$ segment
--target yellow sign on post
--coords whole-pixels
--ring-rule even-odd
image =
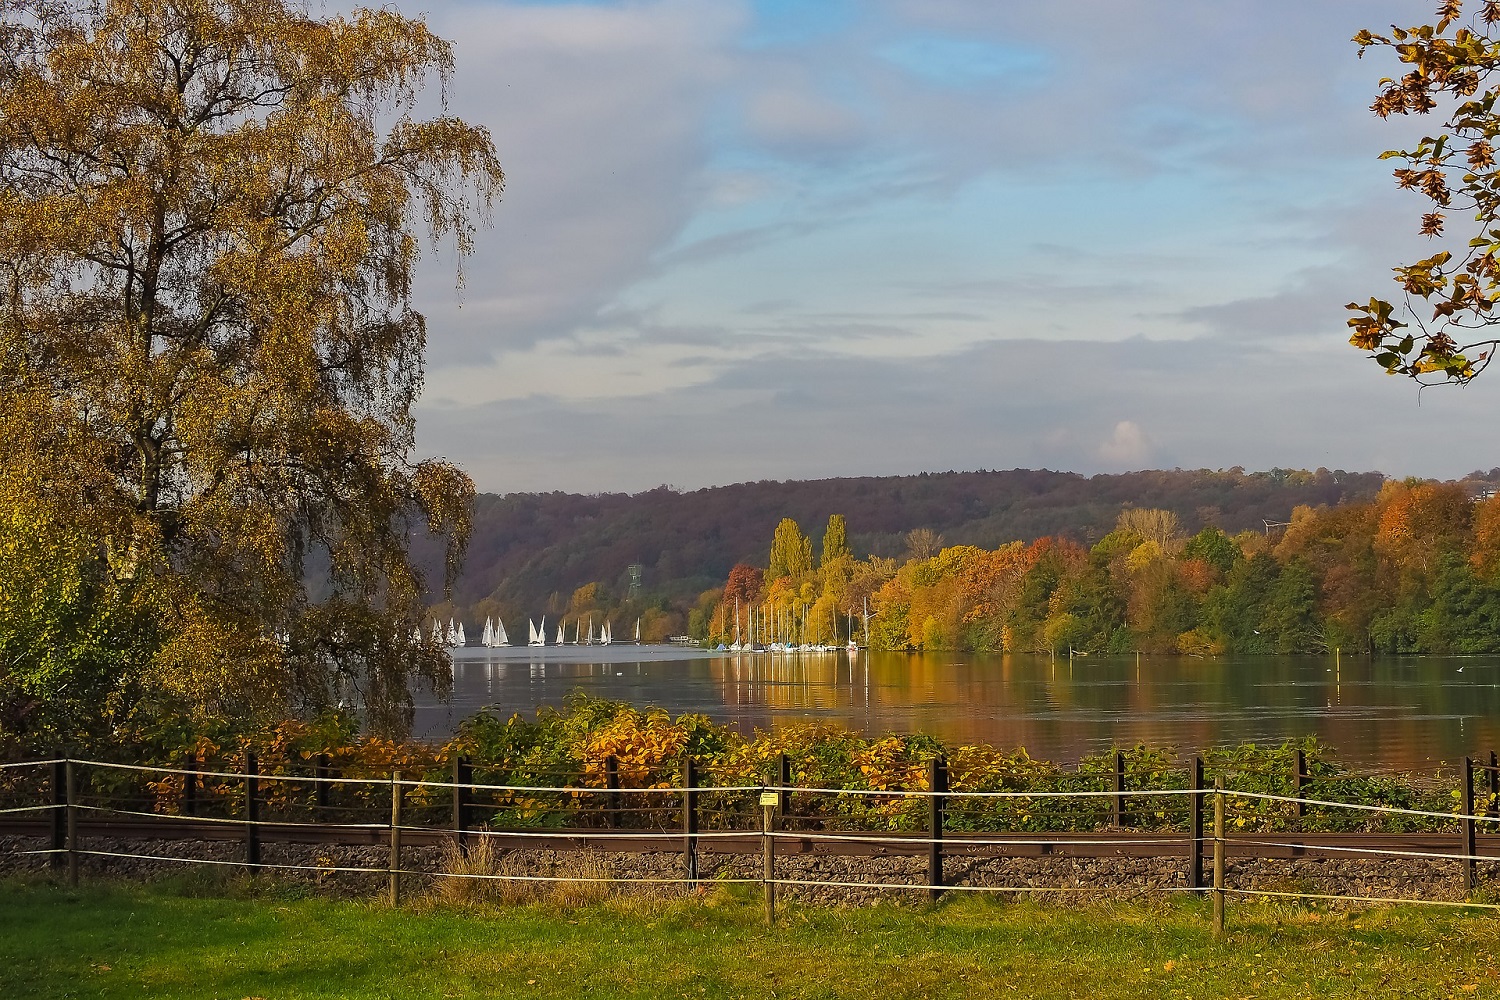
[[[763,807],[777,807],[779,800],[779,793],[771,791],[763,791],[760,795],[759,805]]]

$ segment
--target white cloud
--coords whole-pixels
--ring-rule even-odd
[[[1117,423],[1112,432],[1096,449],[1097,456],[1106,467],[1125,469],[1137,469],[1145,467],[1150,462],[1154,449],[1148,437],[1135,421],[1125,420]]]
[[[977,4],[969,0],[876,0],[846,5],[847,22],[744,44],[756,17],[748,0],[637,0],[602,4],[433,3],[432,27],[457,44],[452,110],[493,130],[509,187],[474,260],[461,310],[442,256],[423,262],[418,305],[429,316],[430,364],[418,429],[423,449],[459,458],[486,489],[611,489],[777,478],[1025,465],[1105,472],[1147,464],[1372,467],[1372,414],[1381,418],[1379,454],[1408,456],[1398,474],[1456,474],[1485,463],[1488,389],[1416,399],[1344,345],[1343,302],[1385,291],[1419,206],[1393,191],[1376,155],[1410,125],[1373,123],[1365,109],[1384,66],[1356,59],[1347,37],[1364,25],[1423,18],[1404,0],[1267,1],[1260,5],[1062,0],[1055,4]],[[914,38],[965,39],[963,73],[933,80],[952,51],[920,46],[893,65],[890,46]]]

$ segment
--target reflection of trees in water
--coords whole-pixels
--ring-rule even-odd
[[[1022,746],[1036,757],[1066,761],[1110,745],[1174,746],[1186,752],[1239,742],[1275,743],[1314,735],[1347,763],[1417,768],[1486,752],[1500,742],[1500,657],[1391,659],[1343,658],[1337,671],[1332,657],[1177,658],[1091,657],[1050,661],[1046,656],[975,657],[963,654],[864,654],[851,661],[845,654],[790,656],[706,656],[686,650],[687,659],[642,662],[620,649],[606,662],[513,661],[488,664],[460,660],[454,678],[455,718],[486,703],[530,715],[539,704],[559,705],[571,690],[680,712],[702,711],[747,733],[786,720],[816,718],[870,734],[928,732],[952,743],[988,743],[1005,749]]]

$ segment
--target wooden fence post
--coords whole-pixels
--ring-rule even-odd
[[[389,905],[395,908],[399,903],[401,856],[401,816],[402,796],[401,771],[393,771],[391,775],[391,806],[389,840],[388,885]]]
[[[605,760],[605,772],[607,793],[606,798],[606,805],[607,809],[606,820],[609,828],[619,828],[621,824],[618,757],[610,753]]]
[[[79,867],[77,813],[78,796],[76,767],[73,761],[67,760],[65,764],[65,795],[67,867],[70,886],[77,888],[79,880]]]
[[[1305,817],[1304,788],[1307,776],[1306,754],[1302,748],[1295,751],[1293,783],[1295,801],[1294,806],[1294,814],[1299,820]]]
[[[1114,753],[1112,781],[1113,785],[1112,810],[1111,825],[1118,830],[1124,826],[1124,756],[1122,751],[1117,749]]]
[[[50,847],[53,853],[48,858],[49,867],[56,868],[64,867],[65,861],[63,853],[67,845],[67,810],[69,799],[67,792],[67,766],[64,754],[60,750],[51,768],[50,787],[51,808],[50,823]]]
[[[1202,849],[1204,834],[1203,800],[1204,776],[1202,756],[1194,756],[1190,769],[1189,824],[1190,828],[1190,861],[1188,875],[1188,887],[1194,889],[1201,888],[1203,883],[1203,854]]]
[[[945,760],[940,754],[929,762],[928,783],[931,794],[928,798],[928,815],[929,851],[928,871],[930,899],[935,901],[940,897],[944,883],[942,842],[945,822],[945,795],[947,791],[947,769]]]
[[[467,757],[456,755],[453,760],[452,777],[453,782],[452,807],[452,824],[455,836],[456,845],[461,855],[467,856],[469,849],[468,827],[472,778],[472,766]]]
[[[187,755],[183,765],[183,792],[181,802],[181,814],[187,816],[197,816],[198,788],[199,784],[197,755],[195,751]]]
[[[1463,785],[1461,791],[1461,811],[1464,817],[1461,821],[1463,849],[1463,875],[1465,892],[1472,892],[1476,886],[1476,868],[1474,858],[1476,847],[1474,811],[1474,765],[1472,757],[1465,757],[1464,762]]]
[[[775,906],[776,886],[774,881],[775,875],[775,849],[773,833],[775,827],[776,793],[761,794],[763,850],[763,882],[765,917],[767,925],[775,925]]]
[[[1225,802],[1221,778],[1216,778],[1214,796],[1214,839],[1213,864],[1213,932],[1216,937],[1223,936],[1225,921]]]
[[[244,786],[245,790],[246,848],[246,863],[252,866],[259,865],[261,859],[259,829],[258,761],[256,752],[252,749],[246,751]]]
[[[696,785],[697,781],[695,762],[691,756],[684,754],[682,760],[683,786],[684,788],[683,799],[684,864],[689,890],[695,889],[698,876],[697,840],[698,822]]]

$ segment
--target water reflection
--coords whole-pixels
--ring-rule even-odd
[[[952,742],[987,742],[1003,747],[1023,746],[1035,756],[1066,761],[1110,745],[1144,743],[1192,749],[1233,742],[1270,742],[1313,734],[1352,763],[1425,768],[1500,746],[1500,657],[1426,658],[1149,658],[1092,656],[1073,660],[1028,656],[977,657],[960,654],[837,654],[732,656],[668,647],[623,646],[462,651],[456,658],[451,702],[418,697],[417,731],[431,737],[451,732],[458,719],[486,705],[529,714],[541,705],[559,705],[570,691],[710,715],[747,733],[789,719],[823,719],[869,733],[928,731]]]

